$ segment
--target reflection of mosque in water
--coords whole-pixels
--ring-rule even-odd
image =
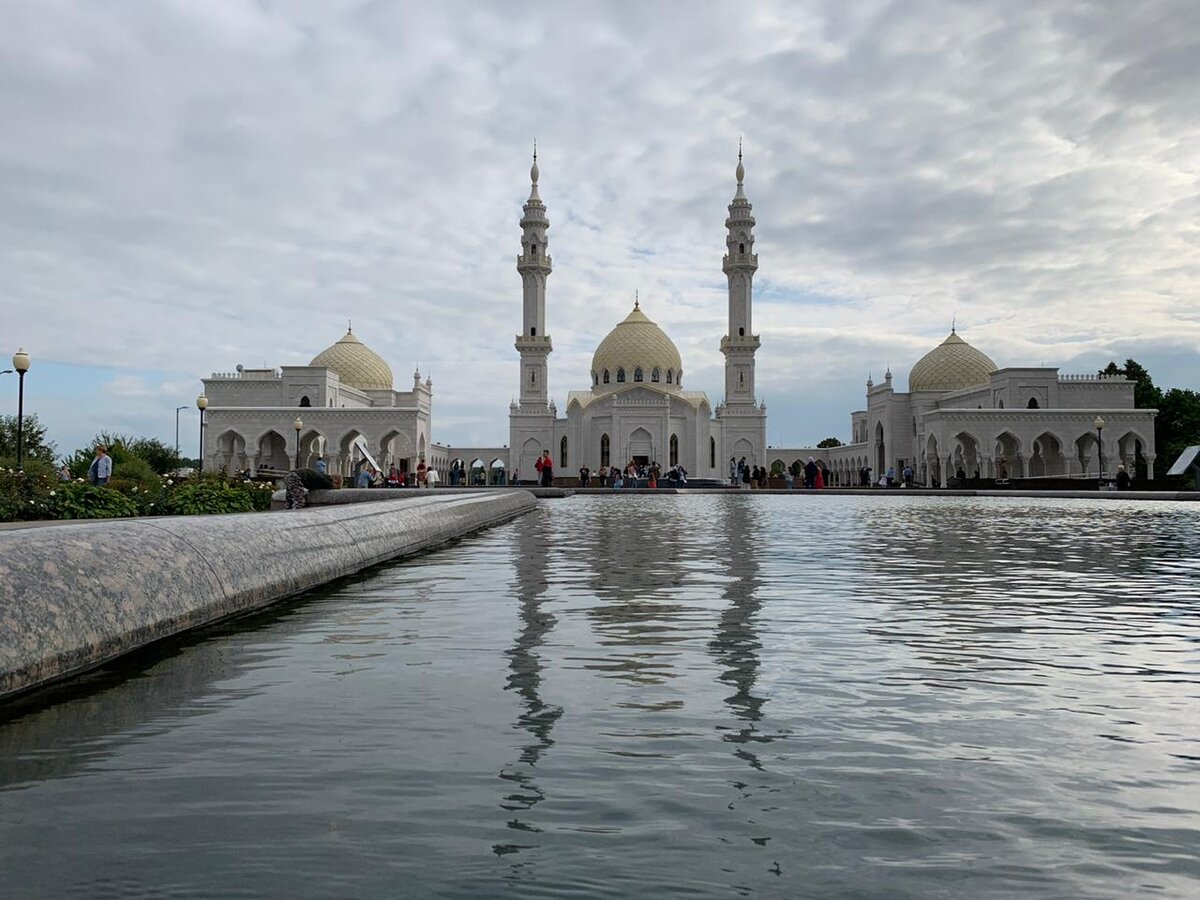
[[[544,665],[540,650],[557,622],[556,616],[542,608],[547,601],[547,548],[550,538],[546,515],[543,509],[524,518],[516,530],[514,559],[519,619],[512,648],[506,652],[510,666],[505,689],[515,691],[520,698],[520,711],[514,727],[527,733],[530,740],[522,747],[518,763],[503,770],[500,776],[512,785],[500,805],[503,809],[514,812],[528,812],[544,799],[544,794],[536,782],[534,772],[543,755],[554,743],[550,733],[563,713],[561,707],[545,703],[541,696]],[[515,818],[508,822],[510,828],[522,831],[538,831],[532,825]],[[494,850],[498,855],[520,849],[518,845],[495,845]]]
[[[722,669],[719,680],[734,691],[724,701],[738,721],[737,727],[727,731],[723,738],[737,744],[736,755],[758,770],[762,768],[757,756],[750,748],[751,742],[769,742],[773,737],[756,731],[766,699],[754,692],[760,669],[762,644],[759,635],[757,617],[761,609],[759,568],[755,554],[761,550],[756,543],[762,510],[753,504],[736,502],[742,498],[725,498],[725,517],[720,531],[728,538],[723,557],[729,581],[723,593],[725,606],[721,613],[715,637],[709,644],[709,650]]]
[[[602,647],[613,648],[609,656],[588,662],[585,667],[638,684],[655,685],[675,677],[674,666],[683,651],[673,646],[699,635],[709,625],[701,607],[683,603],[681,589],[687,576],[686,553],[704,550],[699,544],[680,545],[692,525],[674,504],[652,504],[633,510],[620,503],[602,503],[589,520],[588,549],[579,556],[589,564],[589,582],[598,602],[585,611]]]

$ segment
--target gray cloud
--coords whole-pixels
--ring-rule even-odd
[[[338,336],[346,315],[404,380],[417,362],[435,376],[440,441],[502,442],[517,371],[510,338],[519,325],[520,282],[513,268],[531,139],[538,137],[556,268],[548,286],[554,395],[586,386],[591,351],[641,289],[646,308],[680,343],[691,386],[721,394],[723,225],[738,134],[746,135],[749,192],[759,221],[761,383],[781,427],[796,440],[846,432],[845,412],[859,405],[866,371],[904,373],[959,318],[969,339],[1003,365],[1043,362],[1087,369],[1098,358],[1193,352],[1200,341],[1198,219],[1200,7],[1192,3],[864,3],[717,5],[386,4],[369,2],[92,4],[50,1],[9,6],[0,42],[0,280],[4,326],[44,359],[164,371],[172,383],[241,362],[302,363]],[[122,398],[110,397],[109,415],[121,426]]]

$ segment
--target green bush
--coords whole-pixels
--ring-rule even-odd
[[[137,456],[130,456],[118,464],[114,464],[112,477],[109,482],[110,486],[125,493],[132,493],[132,487],[142,492],[147,491],[158,490],[161,486],[161,479],[152,466],[148,462]]]
[[[105,519],[137,516],[139,512],[137,502],[119,491],[106,486],[100,487],[76,481],[60,484],[50,492],[50,502],[48,511],[54,513],[40,518],[80,519]]]
[[[183,483],[166,490],[163,501],[163,513],[177,515],[201,515],[249,512],[266,507],[258,506],[251,491],[240,485],[214,478],[205,478]],[[266,501],[269,507],[270,496],[268,492]]]
[[[16,471],[13,460],[0,460],[0,521],[34,520],[54,517],[52,509],[52,492],[57,483],[51,465],[33,460],[26,460],[24,475]]]

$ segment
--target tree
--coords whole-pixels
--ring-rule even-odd
[[[1147,409],[1158,409],[1163,399],[1163,391],[1155,386],[1151,377],[1147,370],[1133,359],[1127,359],[1123,367],[1118,367],[1113,360],[1103,369],[1099,371],[1099,375],[1122,376],[1135,382],[1134,389],[1134,404],[1136,408]]]
[[[1133,359],[1127,359],[1123,368],[1111,362],[1098,374],[1105,375],[1121,375],[1134,381],[1135,407],[1159,409],[1155,421],[1155,445],[1160,471],[1165,471],[1184,449],[1200,441],[1200,393],[1188,389],[1173,388],[1165,391],[1155,386],[1148,371]]]
[[[829,437],[822,440],[817,444],[817,448],[830,448],[843,446],[842,442],[835,437]]]
[[[36,460],[51,466],[55,463],[57,449],[54,443],[46,439],[46,428],[39,422],[36,412],[23,417],[22,441],[24,458]],[[0,458],[15,461],[17,453],[17,416],[0,416]]]
[[[1186,448],[1200,442],[1200,393],[1185,389],[1173,388],[1163,393],[1155,425],[1156,439],[1156,449],[1162,471],[1170,466]]]
[[[136,437],[117,433],[100,432],[86,447],[77,450],[66,459],[73,477],[85,477],[94,457],[94,450],[97,445],[105,445],[116,469],[121,466],[133,457],[142,460],[156,473],[165,474],[178,467],[178,459],[173,449],[155,438]]]

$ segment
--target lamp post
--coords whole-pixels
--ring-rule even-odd
[[[175,446],[176,466],[178,462],[180,450],[179,427],[179,415],[180,411],[187,408],[187,405],[182,405],[175,408],[175,416],[176,420],[175,425]]]
[[[202,393],[196,398],[196,405],[199,411],[199,447],[198,470],[201,474],[203,471],[204,426],[205,413],[208,403],[207,397]]]
[[[298,470],[300,467],[300,433],[303,427],[303,420],[298,416],[292,424],[296,434],[295,464],[294,469]]]
[[[1104,464],[1102,440],[1102,430],[1105,423],[1103,417],[1097,416],[1093,423],[1097,431],[1098,451],[1098,488],[1102,488],[1103,484],[1103,472]]]
[[[24,378],[31,364],[31,357],[20,347],[12,358],[12,364],[18,375],[19,381],[17,429],[17,444],[16,459],[18,472],[23,470],[23,390]]]

